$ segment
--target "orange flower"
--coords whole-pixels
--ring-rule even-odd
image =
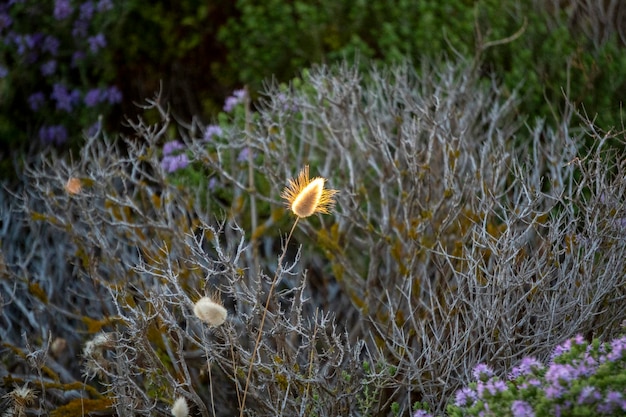
[[[70,177],[64,187],[66,191],[70,194],[76,194],[80,193],[82,188],[80,179],[79,179],[75,177]]]
[[[309,180],[309,167],[305,166],[295,180],[290,179],[288,185],[282,192],[281,197],[286,200],[286,204],[297,217],[302,218],[308,217],[316,213],[329,214],[335,203],[333,196],[339,191],[331,189],[324,189],[326,178],[318,177]]]

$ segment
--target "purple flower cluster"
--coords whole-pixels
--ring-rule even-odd
[[[210,125],[206,128],[203,139],[205,141],[209,141],[213,139],[214,137],[218,137],[222,136],[223,132],[221,127],[218,125]]]
[[[14,77],[20,77],[20,94],[27,98],[27,108],[8,110],[15,112],[15,119],[24,118],[29,109],[38,113],[37,118],[44,125],[38,131],[40,140],[45,143],[56,144],[62,143],[86,127],[75,124],[77,120],[88,125],[103,112],[104,107],[92,108],[102,104],[109,106],[122,102],[122,95],[118,87],[107,85],[104,79],[90,80],[103,87],[94,88],[81,77],[67,77],[68,72],[77,70],[87,74],[112,74],[104,67],[109,61],[105,59],[98,59],[107,46],[106,22],[111,20],[106,14],[114,9],[113,0],[55,0],[43,3],[32,0],[19,0],[0,4],[0,34],[5,52],[14,64],[10,67],[0,66],[0,78],[9,78],[9,87]],[[73,127],[61,128],[63,124]]]
[[[85,95],[83,100],[87,107],[93,107],[97,105],[102,103],[115,104],[120,102],[122,97],[121,93],[117,87],[113,86],[105,89],[101,88],[97,88],[89,90]]]
[[[226,98],[223,108],[224,112],[232,112],[235,107],[239,104],[245,102],[246,93],[246,89],[241,89],[233,91],[233,95]]]
[[[536,404],[542,403],[541,414],[560,415],[564,416],[572,413],[574,409],[583,407],[594,415],[626,415],[625,384],[622,377],[626,372],[626,335],[604,344],[588,344],[580,335],[566,341],[554,349],[549,363],[546,367],[534,357],[525,357],[509,372],[506,382],[499,379],[491,368],[484,364],[478,364],[473,370],[474,383],[457,391],[452,409],[468,410],[478,405],[484,411],[509,410],[514,417],[534,417]],[[601,381],[595,385],[596,375],[600,375]],[[505,391],[510,394],[504,396],[499,395]],[[547,404],[550,408],[546,410],[545,400],[549,400]]]
[[[42,126],[39,130],[39,138],[43,143],[48,144],[53,144],[60,145],[64,143],[68,138],[67,131],[65,127],[61,125],[54,125],[52,126]]]
[[[172,173],[176,171],[184,168],[189,165],[189,160],[187,154],[183,152],[185,148],[184,144],[179,141],[175,140],[164,144],[163,149],[163,157],[161,161],[161,166],[164,171],[168,173]]]

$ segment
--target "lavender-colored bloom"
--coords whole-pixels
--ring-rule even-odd
[[[500,380],[496,380],[492,379],[492,380],[487,381],[485,385],[486,388],[492,396],[496,395],[497,393],[505,391],[507,388],[507,386],[505,382]]]
[[[217,185],[217,180],[215,177],[211,177],[209,180],[208,184],[208,188],[210,191],[214,191]]]
[[[0,66],[0,78],[4,78],[8,76],[9,72],[7,68],[1,65]]]
[[[483,381],[493,376],[494,373],[492,368],[485,364],[481,363],[479,363],[474,367],[473,372],[473,377],[477,380],[483,380]]]
[[[101,125],[101,121],[100,119],[94,123],[90,126],[88,128],[86,132],[86,134],[88,138],[92,138],[96,136],[100,131],[102,126]]]
[[[104,12],[112,9],[113,8],[113,4],[111,0],[99,0],[96,6],[96,11],[99,12]]]
[[[85,21],[89,21],[93,16],[95,9],[93,4],[92,1],[87,1],[81,5],[80,8],[79,18]]]
[[[62,84],[56,83],[53,87],[53,91],[51,95],[51,98],[56,101],[56,108],[62,110],[69,112],[72,110],[72,106],[71,97],[66,87]]]
[[[57,63],[56,60],[50,60],[41,65],[40,69],[43,76],[47,76],[51,75],[55,73],[57,67]]]
[[[106,100],[111,105],[119,103],[122,101],[122,94],[120,90],[115,86],[111,86],[106,90],[102,92],[102,95],[101,100],[104,101]]]
[[[564,388],[558,385],[550,385],[544,388],[544,393],[547,398],[551,399],[560,398],[562,394],[563,396],[564,390]]]
[[[67,132],[64,126],[60,125],[56,125],[54,126],[44,126],[40,128],[39,133],[39,137],[42,142],[48,144],[55,144],[60,145],[67,140]]]
[[[42,45],[42,50],[49,53],[53,56],[56,56],[58,49],[60,45],[60,42],[56,37],[49,35],[44,38]]]
[[[72,14],[73,10],[70,3],[70,0],[55,0],[55,3],[53,15],[56,20],[64,20]]]
[[[527,389],[531,387],[540,387],[542,384],[540,380],[536,378],[532,378],[528,380],[519,385],[519,388],[523,390]]]
[[[413,415],[413,417],[432,417],[434,416],[430,413],[424,410],[416,410],[416,411]]]
[[[576,372],[578,377],[584,376],[588,377],[596,373],[598,365],[598,363],[592,356],[586,355],[583,359],[577,363],[577,367]]]
[[[29,105],[32,111],[38,111],[44,103],[45,101],[45,97],[43,93],[41,92],[37,92],[32,94],[28,97],[28,99]]]
[[[72,54],[71,66],[74,68],[78,66],[81,60],[82,61],[85,57],[85,53],[82,51],[77,51]]]
[[[0,16],[0,31],[7,29],[11,26],[13,22],[11,17],[6,13],[1,11]]]
[[[245,162],[247,161],[250,154],[250,150],[248,147],[244,147],[240,152],[237,158],[237,161],[241,163],[241,162]]]
[[[106,44],[106,39],[102,33],[98,33],[97,35],[89,37],[87,40],[88,41],[91,52],[96,53],[98,52],[98,50],[105,47],[107,43]]]
[[[583,335],[577,334],[574,338],[566,340],[562,344],[557,346],[554,350],[551,356],[551,361],[558,357],[565,353],[569,352],[574,345],[582,345],[585,341]]]
[[[528,402],[521,400],[514,400],[511,406],[511,410],[513,417],[535,417],[534,411],[532,407]]]
[[[610,343],[611,351],[607,355],[607,359],[612,362],[615,362],[622,359],[626,359],[626,336],[615,339]]]
[[[246,93],[245,89],[239,89],[241,90],[236,90],[234,91],[232,96],[227,97],[223,109],[227,112],[231,112],[235,107],[235,106],[244,101]]]
[[[40,34],[32,34],[23,35],[12,32],[7,36],[10,42],[14,43],[17,47],[17,51],[18,55],[23,56],[28,52],[33,50],[40,39],[42,35]]]
[[[189,161],[187,156],[184,152],[180,154],[176,155],[165,156],[162,161],[161,164],[162,167],[166,172],[171,173],[184,168],[189,165]]]
[[[206,129],[204,134],[204,138],[202,138],[206,141],[210,141],[215,135],[215,137],[219,137],[221,136],[223,132],[221,127],[217,125],[208,125]]]
[[[577,403],[580,405],[585,404],[589,404],[597,402],[602,399],[602,394],[595,389],[597,388],[590,386],[585,386],[581,391],[578,397]]]
[[[97,88],[89,90],[86,94],[85,93],[84,102],[87,107],[93,107],[100,103],[102,95],[102,90],[98,88]]]
[[[471,407],[477,398],[477,393],[470,388],[465,387],[457,391],[455,395],[455,405],[458,407]]]
[[[552,364],[546,373],[545,380],[555,385],[567,384],[577,377],[577,374],[575,369],[572,365],[568,364]]]
[[[69,92],[65,86],[59,83],[55,83],[53,87],[53,91],[51,95],[51,98],[56,101],[56,108],[59,110],[64,110],[71,113],[73,104],[77,102],[80,98],[80,92],[76,89],[70,92]]]
[[[524,357],[518,365],[512,369],[508,376],[509,379],[512,380],[517,378],[521,376],[525,376],[530,374],[536,371],[542,370],[544,367],[542,363],[533,357]]]
[[[89,22],[84,20],[76,20],[73,27],[72,31],[72,35],[76,38],[85,38],[87,35],[89,26]]]
[[[173,141],[166,142],[163,146],[163,155],[165,156],[172,155],[174,152],[179,151],[184,149],[186,147],[181,142],[177,140],[173,140]]]
[[[622,410],[620,411],[626,411],[626,402],[623,398],[623,394],[615,391],[609,391],[606,396],[603,402],[597,406],[597,410],[599,414],[613,414],[617,408]]]

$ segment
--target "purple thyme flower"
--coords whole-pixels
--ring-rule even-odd
[[[165,143],[163,146],[163,155],[166,156],[172,155],[172,154],[177,151],[182,150],[186,147],[180,141],[177,140],[171,141]]]
[[[93,4],[91,1],[87,1],[80,6],[80,12],[79,17],[81,20],[88,21],[91,19],[94,13],[95,9]]]
[[[0,31],[7,29],[11,26],[13,22],[11,17],[5,12],[4,11],[0,13]]]
[[[511,380],[515,379],[521,376],[525,376],[531,374],[536,371],[542,370],[544,367],[542,363],[533,357],[524,357],[521,361],[517,366],[513,368],[508,377]]]
[[[60,42],[56,37],[49,35],[44,38],[42,45],[42,50],[49,53],[53,56],[56,56],[60,45]]]
[[[52,126],[42,126],[39,131],[39,137],[42,142],[47,144],[51,144],[53,143],[59,145],[63,143],[67,140],[67,132],[64,126],[60,125],[56,125]]]
[[[85,95],[84,98],[84,102],[87,107],[93,107],[100,103],[101,101],[102,94],[102,90],[98,88],[97,88],[89,90]]]
[[[588,377],[596,373],[598,365],[598,362],[591,356],[585,353],[585,357],[581,360],[576,362],[577,367],[576,369],[576,373],[578,377],[583,376]]]
[[[113,4],[111,0],[99,0],[96,6],[97,13],[98,12],[104,12],[112,9],[113,8]]]
[[[89,37],[87,40],[88,41],[91,52],[96,53],[97,53],[99,49],[106,47],[106,39],[102,33],[98,33],[97,35]]]
[[[561,345],[556,346],[551,356],[551,361],[558,357],[565,353],[569,352],[574,345],[582,345],[585,341],[582,335],[578,334],[574,338],[565,340]]]
[[[88,32],[89,22],[84,20],[76,20],[73,27],[72,31],[72,35],[76,38],[81,38],[81,39],[86,37]]]
[[[611,391],[607,393],[603,403],[598,405],[597,408],[598,413],[607,415],[615,413],[615,409],[621,409],[621,411],[626,411],[626,402],[623,398],[623,394],[615,391]]]
[[[486,388],[492,396],[495,396],[497,393],[502,392],[507,390],[507,386],[506,383],[500,380],[494,379],[496,380],[492,379],[488,381],[487,381],[485,385]]]
[[[77,51],[72,54],[71,66],[74,68],[76,68],[79,64],[79,62],[83,60],[85,57],[85,53],[82,51]]]
[[[4,78],[8,76],[9,72],[7,68],[1,65],[0,66],[0,78]]]
[[[478,382],[478,380],[482,380],[484,381],[492,377],[494,373],[491,367],[483,363],[479,363],[474,367],[473,372],[473,376]]]
[[[40,69],[43,76],[47,76],[51,75],[55,73],[57,67],[57,63],[56,60],[50,60],[41,65]]]
[[[166,156],[162,159],[161,166],[166,172],[171,173],[184,168],[189,164],[188,156],[184,153],[180,153],[182,154]]]
[[[28,98],[29,105],[32,111],[36,111],[39,110],[44,103],[45,101],[45,97],[43,93],[41,92],[38,92],[31,94]]]
[[[88,128],[86,132],[86,134],[88,138],[92,138],[96,136],[100,131],[102,126],[101,125],[101,121],[100,119],[94,123],[90,126]]]
[[[477,393],[470,388],[465,387],[457,391],[455,395],[455,405],[458,407],[471,407],[477,398]]]
[[[102,92],[102,101],[106,100],[111,105],[119,103],[122,101],[122,94],[120,90],[115,86],[111,86],[106,90]]]
[[[55,3],[53,15],[56,20],[63,20],[70,16],[73,10],[70,4],[70,0],[55,0]]]
[[[237,162],[245,162],[247,161],[250,154],[250,151],[248,147],[244,147],[240,152],[237,158]]]
[[[223,134],[221,127],[217,125],[208,125],[205,131],[203,140],[206,141],[210,141],[215,135],[215,137],[219,137]]]
[[[552,364],[546,373],[545,378],[548,382],[555,384],[568,383],[576,378],[576,372],[573,366],[569,364]]]
[[[231,112],[235,107],[235,106],[244,101],[246,94],[246,93],[245,89],[239,89],[241,90],[237,90],[233,91],[233,95],[226,98],[223,110],[227,112]]]
[[[581,391],[578,398],[577,403],[580,405],[585,404],[589,404],[597,402],[602,399],[602,394],[595,389],[597,388],[590,386],[585,386]]]
[[[71,113],[73,104],[79,101],[80,97],[80,92],[76,89],[69,92],[65,86],[59,83],[55,83],[53,87],[53,91],[51,95],[51,98],[56,101],[56,108],[59,110],[64,110]]]
[[[424,410],[416,410],[414,414],[413,413],[413,417],[432,417],[434,416],[430,413]]]
[[[514,400],[511,406],[511,410],[513,417],[535,417],[534,411],[532,407],[528,402],[520,400]]]
[[[622,359],[626,359],[626,336],[621,337],[610,342],[611,350],[607,355],[607,359],[612,362],[615,362]]]

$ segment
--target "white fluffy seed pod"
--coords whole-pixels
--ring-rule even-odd
[[[199,319],[213,327],[221,326],[225,321],[227,317],[227,310],[219,303],[208,297],[202,297],[194,304],[194,313]]]
[[[171,412],[174,417],[187,417],[189,414],[189,409],[186,400],[182,397],[178,397],[175,401],[171,409]]]

